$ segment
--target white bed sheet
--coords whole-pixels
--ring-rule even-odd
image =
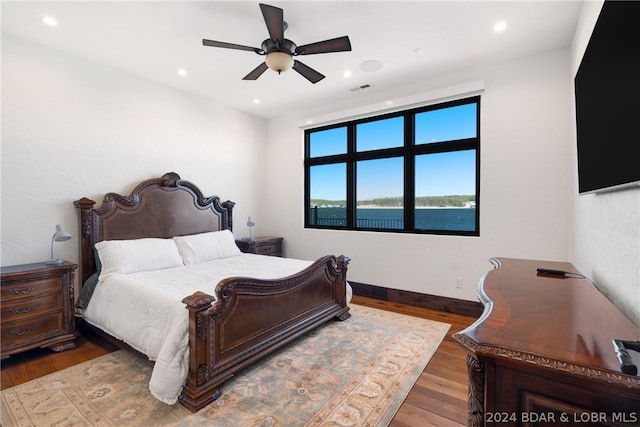
[[[273,279],[291,275],[309,266],[311,261],[247,254],[202,263],[159,270],[116,275],[98,283],[87,307],[82,314],[86,321],[128,344],[155,361],[149,387],[151,395],[168,404],[175,404],[180,393],[188,372],[188,311],[180,300],[196,291],[202,291],[214,296],[214,290],[219,281],[227,277],[238,276]],[[351,299],[351,288],[347,284],[347,302]]]

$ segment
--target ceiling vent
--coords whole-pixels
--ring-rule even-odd
[[[366,89],[371,87],[371,85],[369,84],[365,84],[360,86],[359,86],[349,89],[352,92],[354,92]]]

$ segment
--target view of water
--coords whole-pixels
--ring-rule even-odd
[[[472,208],[422,208],[415,211],[415,228],[419,230],[440,230],[473,231],[475,227],[475,218],[476,210]],[[357,213],[357,227],[370,228],[403,229],[403,210],[390,208],[358,208]],[[346,226],[346,209],[338,207],[320,207],[311,211],[311,224],[334,226]]]

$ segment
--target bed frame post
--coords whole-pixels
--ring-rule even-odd
[[[231,231],[233,231],[233,217],[232,212],[235,205],[235,202],[233,202],[229,200],[228,200],[220,204],[227,210],[228,214],[223,219],[222,229],[227,229]]]
[[[205,388],[201,387],[210,380],[209,376],[211,359],[211,353],[210,349],[212,334],[210,311],[215,298],[203,292],[196,292],[182,300],[189,312],[189,371],[179,399],[181,404],[191,411],[195,412],[219,398],[222,394],[222,388],[224,381],[217,382]]]
[[[84,197],[73,202],[79,212],[79,217],[80,255],[80,284],[83,284],[92,273],[96,271],[95,258],[93,252],[94,243],[93,226],[93,207],[97,203],[93,200]]]
[[[346,284],[347,280],[346,278],[348,265],[350,261],[350,258],[344,255],[341,255],[336,258],[336,268],[340,277],[340,282]],[[340,290],[344,291],[339,295],[339,304],[346,309],[346,310],[338,314],[336,318],[342,321],[347,319],[351,317],[348,307],[346,297],[346,285]]]

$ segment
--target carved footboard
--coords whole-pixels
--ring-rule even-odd
[[[350,317],[346,299],[346,274],[349,257],[327,255],[296,275],[274,280],[263,280],[239,277],[225,279],[218,284],[215,291],[216,298],[201,292],[197,292],[183,300],[189,311],[189,347],[190,351],[189,372],[179,401],[194,413],[221,396],[223,384],[237,372],[330,319],[334,317],[344,320]]]

